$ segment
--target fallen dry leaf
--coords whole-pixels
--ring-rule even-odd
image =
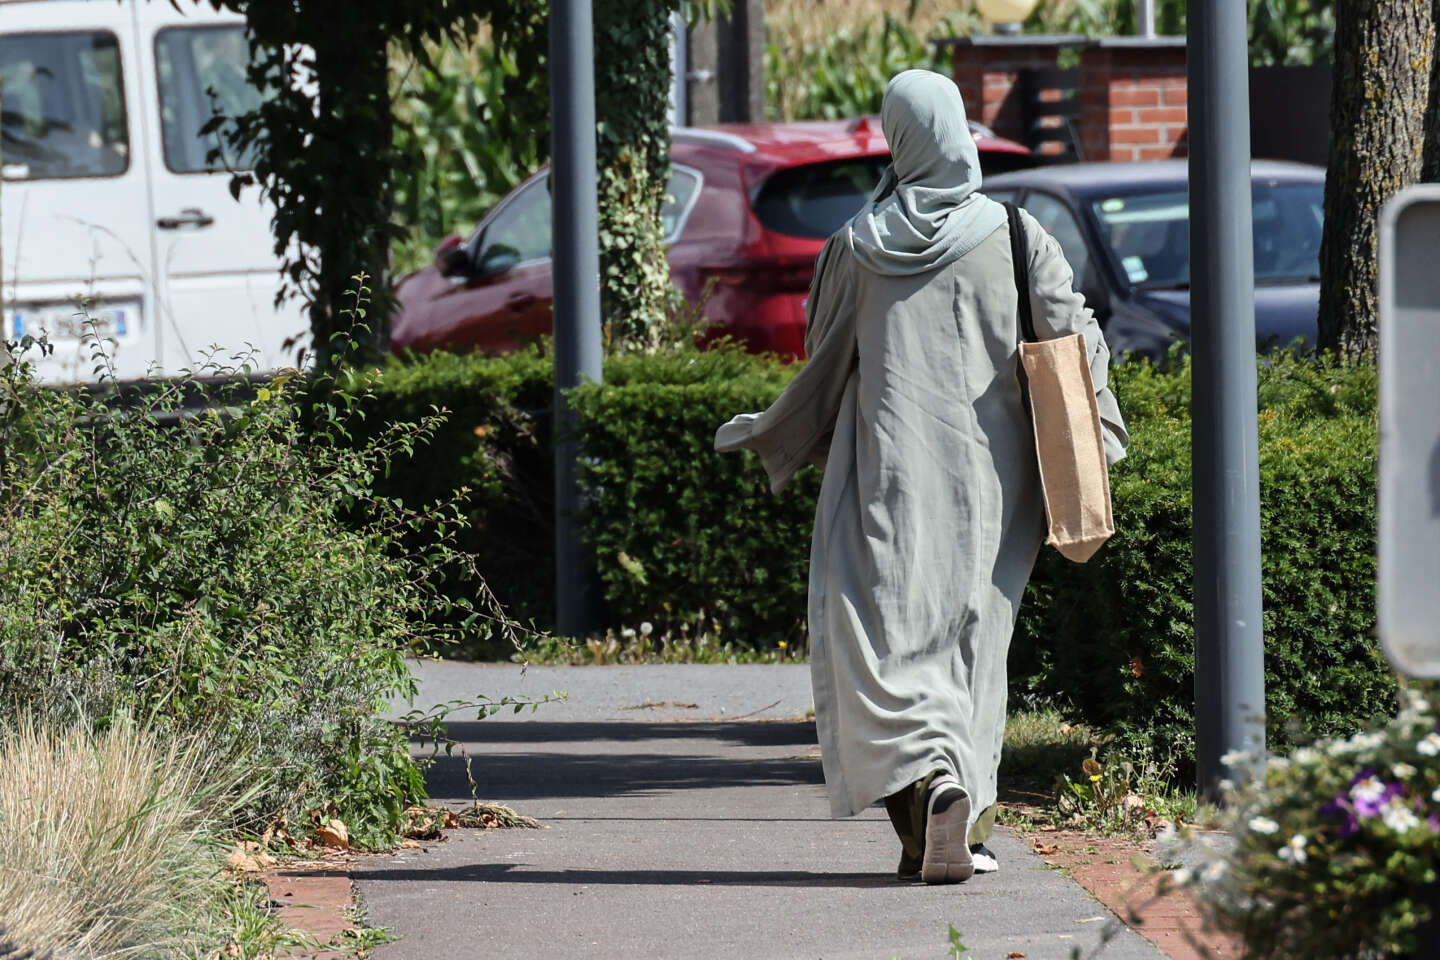
[[[1011,952],[1007,954],[1007,960],[1017,960],[1017,958],[1025,958],[1027,954],[1020,952]]]
[[[1038,855],[1047,856],[1058,854],[1061,848],[1056,844],[1047,844],[1037,840],[1034,843],[1034,850]]]
[[[323,845],[344,850],[349,848],[350,844],[347,828],[340,819],[330,819],[327,823],[316,830],[316,839]]]
[[[245,851],[237,846],[229,855],[226,862],[227,867],[238,872],[247,873],[256,873],[261,872],[262,868],[258,862]]]

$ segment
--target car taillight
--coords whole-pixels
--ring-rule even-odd
[[[702,277],[714,280],[721,285],[747,289],[759,292],[803,292],[809,289],[814,273],[813,261],[802,261],[771,259],[758,259],[730,266],[701,268]]]

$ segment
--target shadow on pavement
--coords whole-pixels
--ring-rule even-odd
[[[823,784],[823,772],[818,757],[750,758],[638,753],[596,753],[585,755],[558,753],[490,753],[481,748],[472,750],[471,769],[483,798],[491,800],[508,801],[544,798],[641,796],[677,790]],[[460,756],[439,756],[427,772],[427,785],[432,799],[470,798],[472,791]]]
[[[643,721],[570,722],[514,720],[493,718],[485,720],[458,720],[443,724],[449,737],[459,742],[488,744],[511,743],[527,744],[596,742],[601,741],[630,742],[649,740],[690,739],[713,739],[746,746],[814,745],[818,743],[813,720],[707,722],[681,721],[665,722]]]
[[[897,882],[891,873],[818,873],[807,871],[621,870],[517,870],[517,863],[475,864],[433,869],[369,869],[358,866],[352,876],[357,881],[468,882],[587,885],[722,886],[749,887],[810,887],[885,888],[897,886]]]

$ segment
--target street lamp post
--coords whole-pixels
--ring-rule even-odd
[[[574,519],[580,503],[577,475],[578,443],[574,438],[575,418],[562,393],[586,379],[598,382],[602,379],[602,352],[599,286],[598,218],[592,10],[590,0],[551,0],[549,47],[552,115],[552,163],[551,170],[553,254],[555,500],[557,629],[562,636],[582,636],[593,624],[589,621],[595,604],[594,583]]]
[[[1230,0],[1193,0],[1188,9],[1189,160],[1193,406],[1192,451],[1196,633],[1195,665],[1198,778],[1202,794],[1215,799],[1221,779],[1243,773],[1220,760],[1228,751],[1245,750],[1259,762],[1264,749],[1264,685],[1252,215],[1248,107],[1248,48],[1244,5]]]

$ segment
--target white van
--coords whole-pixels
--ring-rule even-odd
[[[237,202],[229,192],[230,173],[206,162],[217,136],[197,133],[212,115],[211,90],[226,115],[246,110],[258,96],[243,77],[248,50],[242,18],[188,2],[181,13],[164,0],[0,0],[0,169],[0,286],[5,340],[46,334],[56,351],[39,365],[42,378],[53,381],[94,380],[92,330],[113,342],[114,374],[120,379],[172,374],[249,351],[258,370],[294,364],[294,353],[281,346],[308,328],[302,307],[293,299],[277,310],[273,304],[280,281],[270,226],[272,210],[248,187]],[[226,157],[232,167],[244,169],[246,158]],[[81,297],[89,303],[86,314],[76,310]]]

